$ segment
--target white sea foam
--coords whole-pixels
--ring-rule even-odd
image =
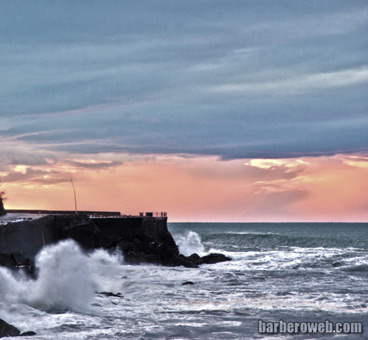
[[[74,241],[66,240],[54,245],[46,247],[40,252],[36,259],[36,266],[39,270],[38,280],[34,281],[31,297],[27,299],[30,304],[43,309],[50,309],[57,308],[79,310],[87,307],[93,296],[95,287],[90,268],[90,264],[86,255],[82,253],[79,247]]]
[[[97,250],[89,255],[85,254],[73,240],[66,240],[54,245],[48,246],[43,248],[36,258],[35,265],[38,272],[38,276],[36,280],[32,280],[28,279],[23,276],[17,275],[5,268],[0,268],[0,296],[2,301],[9,303],[21,302],[41,310],[49,310],[58,309],[80,311],[88,310],[95,291],[116,291],[120,289],[119,282],[115,277],[121,273],[121,255],[111,255],[102,250]]]
[[[183,235],[177,235],[175,236],[175,240],[178,245],[180,253],[181,253],[186,256],[188,256],[194,253],[196,253],[201,256],[205,255],[206,254],[205,249],[201,241],[200,237],[197,233],[193,231],[190,231]]]
[[[235,235],[254,235],[258,236],[271,235],[279,235],[281,234],[270,232],[264,232],[246,231],[227,231],[222,234]]]

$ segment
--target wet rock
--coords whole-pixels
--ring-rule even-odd
[[[126,240],[121,240],[118,244],[118,246],[123,253],[123,254],[127,253],[131,251],[136,252],[138,252],[138,250],[134,243],[131,242]]]
[[[178,261],[176,251],[171,248],[167,244],[159,242],[150,237],[147,233],[143,234],[141,239],[135,238],[132,241],[122,240],[119,242],[118,246],[121,250],[124,256],[125,261],[130,264],[149,263],[154,264],[169,265],[176,265],[176,262],[180,262],[180,258]]]
[[[195,253],[193,254],[188,257],[187,257],[189,261],[190,261],[197,265],[203,264],[203,260],[202,259],[198,254]]]
[[[36,333],[32,331],[25,331],[27,332],[23,332],[19,335],[22,336],[32,336],[36,335]]]
[[[189,260],[187,256],[186,258],[185,256],[181,254],[176,257],[174,262],[173,263],[174,266],[183,266],[189,268],[197,268],[198,266],[197,264]]]
[[[195,284],[191,281],[187,281],[183,283],[182,282],[182,286],[187,285],[193,285]]]
[[[126,263],[131,264],[138,264],[146,262],[145,254],[138,252],[137,252],[133,250],[128,250],[130,251],[123,251],[124,259]]]
[[[123,296],[121,294],[121,293],[104,292],[98,292],[98,294],[103,295],[107,297],[116,297],[123,298]]]
[[[161,261],[161,259],[159,255],[151,254],[143,254],[143,255],[145,262],[152,264],[162,264]]]
[[[18,252],[17,253],[5,254],[1,254],[0,252],[0,265],[12,270],[23,270],[24,272],[32,277],[34,276],[34,266],[33,262],[29,259],[24,258],[22,254]]]
[[[201,258],[204,264],[212,264],[220,262],[229,261],[232,259],[222,254],[216,253],[212,253],[210,254]]]
[[[20,335],[20,331],[15,327],[11,325],[4,321],[5,320],[0,319],[0,338],[3,337],[19,336]]]

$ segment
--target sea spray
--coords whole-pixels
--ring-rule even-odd
[[[36,266],[39,271],[37,280],[33,282],[32,293],[25,299],[29,304],[40,309],[61,309],[82,310],[88,307],[94,293],[95,287],[91,273],[88,258],[74,241],[70,240],[66,240],[50,246],[43,248],[36,258]]]
[[[188,231],[185,235],[177,235],[176,234],[175,239],[178,245],[180,253],[181,253],[186,256],[190,256],[191,254],[196,253],[201,256],[205,255],[206,253],[203,245],[201,241],[200,237],[196,232],[192,231]]]
[[[121,266],[124,261],[123,257],[120,251],[116,251],[112,254],[102,249],[97,249],[88,256],[89,267],[90,269],[90,273],[92,276],[96,291],[107,291],[116,293],[121,291],[124,287],[122,283],[121,278],[124,274],[124,268]]]
[[[66,240],[58,243],[44,247],[36,257],[35,264],[38,274],[36,280],[32,280],[21,273],[15,273],[6,268],[0,267],[0,305],[4,305],[23,303],[38,309],[47,311],[58,310],[84,311],[89,310],[95,291],[112,291],[117,292],[123,289],[120,278],[122,274],[122,265],[123,259],[121,253],[110,254],[103,250],[99,249],[89,254],[85,254],[73,240]],[[2,310],[0,306],[0,315]]]
[[[0,302],[10,303],[15,302],[19,299],[19,297],[24,295],[26,292],[30,282],[30,280],[27,280],[22,273],[14,273],[10,270],[4,267],[0,267]]]

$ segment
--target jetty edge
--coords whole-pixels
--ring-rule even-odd
[[[89,216],[85,214],[64,214],[50,214],[36,219],[11,222],[0,226],[0,266],[5,266],[11,269],[21,269],[30,275],[35,275],[34,268],[34,262],[36,254],[45,246],[50,245],[66,239],[74,239],[86,252],[101,248],[112,251],[120,248],[126,263],[133,264],[148,263],[167,266],[180,266],[195,268],[202,264],[209,264],[232,260],[223,254],[214,253],[201,257],[197,253],[187,257],[180,253],[175,241],[167,227],[167,218],[166,213],[156,217],[150,214],[135,216],[118,215],[108,216]]]

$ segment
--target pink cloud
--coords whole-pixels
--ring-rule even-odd
[[[366,194],[368,188],[366,183],[368,168],[366,167],[367,159],[364,155],[340,155],[327,157],[302,158],[275,160],[236,160],[222,161],[216,157],[193,157],[171,156],[132,157],[123,163],[110,155],[110,161],[101,157],[95,160],[85,160],[57,162],[35,167],[28,166],[26,173],[16,172],[3,175],[3,181],[9,199],[6,203],[8,208],[28,208],[73,209],[73,193],[69,182],[52,181],[51,177],[62,178],[71,174],[76,186],[79,208],[85,210],[115,210],[130,214],[136,214],[141,211],[168,211],[170,221],[368,221],[368,198]],[[7,176],[12,179],[11,183],[6,181]]]

